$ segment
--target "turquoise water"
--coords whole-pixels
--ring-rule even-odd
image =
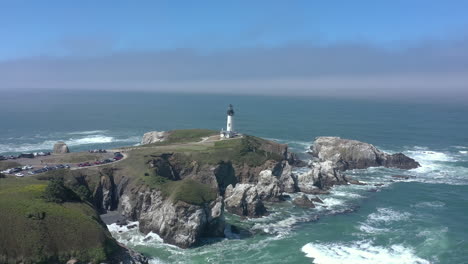
[[[249,230],[255,234],[247,238],[238,238],[229,233],[229,239],[212,241],[199,248],[184,250],[162,243],[154,234],[149,240],[132,229],[119,234],[117,226],[110,226],[111,231],[121,241],[152,257],[154,263],[352,263],[468,263],[468,140],[468,107],[459,105],[442,105],[401,102],[379,102],[313,98],[168,94],[142,93],[76,92],[41,92],[6,93],[0,99],[0,154],[49,150],[56,140],[65,140],[73,151],[137,144],[145,131],[196,127],[218,129],[224,126],[226,106],[232,102],[236,111],[235,122],[237,130],[290,144],[293,150],[307,158],[305,151],[316,136],[326,135],[357,139],[371,143],[388,152],[401,151],[419,161],[423,167],[410,171],[376,168],[348,172],[352,177],[370,183],[365,186],[341,186],[334,189],[331,195],[321,197],[326,205],[306,210],[294,208],[289,202],[269,205],[272,215],[259,219],[240,219],[229,215],[228,220]],[[409,182],[394,181],[391,175],[402,174],[414,176]]]

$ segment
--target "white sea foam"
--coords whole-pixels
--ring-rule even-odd
[[[161,261],[163,260],[155,259],[150,259],[149,262],[151,264],[164,264],[168,262]]]
[[[408,212],[401,212],[387,208],[377,208],[377,212],[369,214],[367,219],[366,221],[370,223],[387,223],[391,222],[408,220],[410,217],[412,215]]]
[[[453,146],[454,148],[459,149],[468,149],[468,147],[464,146]]]
[[[460,154],[468,154],[468,151],[459,151]]]
[[[411,150],[405,151],[404,153],[413,158],[420,163],[421,167],[407,171],[412,176],[416,176],[408,181],[414,181],[428,183],[446,184],[455,185],[468,185],[468,168],[457,165],[457,162],[467,161],[466,156],[459,152],[448,152],[432,151],[427,148],[421,147],[415,147]]]
[[[411,214],[407,212],[402,212],[398,211],[388,208],[377,208],[377,212],[369,214],[366,220],[360,224],[358,228],[359,230],[368,234],[374,234],[390,232],[390,229],[388,228],[388,224],[393,222],[404,221],[408,220],[411,216]]]
[[[377,263],[384,264],[393,264],[397,263],[402,264],[429,264],[430,262],[415,255],[414,250],[410,248],[399,245],[393,245],[389,247],[375,246],[369,241],[359,241],[351,244],[339,243],[309,243],[303,246],[302,250],[306,255],[306,257],[313,258],[313,263],[318,264],[373,264]]]
[[[336,206],[341,206],[346,202],[342,199],[339,199],[331,197],[327,197],[323,199],[322,200],[327,207],[329,208],[338,207]]]
[[[414,207],[420,207],[418,208],[425,207],[440,208],[445,206],[445,203],[440,201],[433,201],[429,202],[421,202],[411,206]]]
[[[252,228],[252,230],[261,230],[266,233],[276,235],[279,237],[282,237],[290,233],[291,230],[293,225],[299,222],[305,221],[305,219],[301,219],[295,216],[293,216],[280,220],[276,222],[262,223],[256,223]]]
[[[415,148],[415,150],[409,150],[405,152],[409,156],[421,163],[428,162],[438,161],[447,162],[452,162],[457,160],[448,153],[436,151],[432,151],[427,149],[423,149]]]
[[[33,144],[27,143],[17,144],[13,143],[5,144],[0,144],[0,153],[21,152],[30,152],[42,150],[51,150],[54,144],[58,141],[64,141],[69,146],[76,146],[98,144],[105,144],[117,142],[138,142],[140,139],[140,137],[116,138],[111,136],[101,135],[90,135],[92,136],[78,137],[74,137],[66,139],[60,138],[53,140],[46,140],[42,142]]]
[[[366,233],[370,234],[374,234],[385,233],[391,231],[387,228],[381,228],[375,227],[367,223],[363,223],[359,226],[359,230]]]
[[[70,132],[67,134],[74,135],[84,135],[101,134],[107,132],[107,130],[91,130],[89,131],[80,131]]]

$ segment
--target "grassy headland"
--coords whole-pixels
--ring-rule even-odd
[[[58,203],[48,202],[43,198],[48,182],[29,178],[22,179],[10,178],[0,179],[0,238],[0,263],[16,263],[20,261],[27,263],[64,263],[71,258],[76,258],[86,262],[98,263],[107,259],[114,252],[117,247],[116,243],[101,222],[97,213],[91,204],[79,201]]]

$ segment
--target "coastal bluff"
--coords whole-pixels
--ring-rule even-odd
[[[284,144],[249,135],[241,135],[227,139],[221,139],[217,131],[205,129],[185,129],[163,132],[153,131],[142,137],[142,145],[123,147],[116,149],[127,157],[118,162],[69,170],[65,169],[51,171],[26,179],[5,178],[0,181],[11,181],[9,190],[0,186],[0,194],[15,195],[15,200],[35,201],[22,211],[31,213],[27,221],[20,221],[24,215],[7,198],[0,205],[0,210],[10,210],[15,218],[1,214],[5,221],[14,220],[20,230],[25,229],[33,223],[54,230],[54,234],[63,234],[53,241],[74,239],[74,235],[66,230],[72,223],[74,231],[89,235],[86,241],[69,242],[61,252],[43,252],[40,258],[56,261],[75,258],[87,262],[100,261],[122,255],[135,263],[146,263],[147,259],[122,247],[111,236],[97,215],[109,213],[117,214],[121,225],[131,221],[139,221],[138,229],[142,234],[156,233],[166,242],[184,248],[200,246],[206,238],[223,238],[227,227],[225,212],[245,218],[261,217],[271,213],[268,204],[284,202],[289,193],[298,193],[299,197],[291,201],[292,205],[304,208],[313,208],[322,201],[309,195],[326,195],[334,185],[361,184],[345,174],[348,169],[384,166],[408,169],[420,166],[416,161],[401,154],[387,154],[364,142],[328,137],[317,138],[310,148],[313,159],[307,162],[302,161]],[[41,198],[48,184],[57,179],[62,179],[65,187],[75,198],[60,205],[51,204]],[[7,247],[0,255],[0,259],[10,263],[22,260],[29,260],[23,252],[18,252],[16,248]],[[101,249],[96,256],[91,249],[80,245],[92,245]],[[0,234],[8,234],[8,227],[0,225]],[[62,217],[58,226],[55,217],[61,214],[75,218]],[[32,246],[41,242],[39,234],[37,239],[33,237]],[[11,246],[22,242],[12,237]],[[301,173],[297,173],[296,167],[306,167]],[[77,222],[73,219],[83,219],[89,222]]]

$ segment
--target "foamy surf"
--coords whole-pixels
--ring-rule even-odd
[[[82,137],[62,138],[64,137],[51,140],[46,140],[39,143],[16,143],[0,144],[0,153],[19,153],[39,151],[47,150],[51,150],[54,144],[58,141],[64,141],[68,146],[73,147],[88,145],[95,145],[115,143],[119,142],[126,143],[134,143],[139,141],[141,138],[136,136],[124,138],[117,138],[112,136],[102,135],[91,135],[89,136]]]
[[[74,135],[85,135],[100,134],[105,133],[108,131],[106,130],[92,130],[88,131],[78,131],[70,132],[67,134]]]
[[[377,212],[372,213],[368,215],[367,222],[372,223],[387,223],[399,221],[403,221],[407,220],[411,217],[411,213],[407,212],[403,212],[395,210],[388,208],[377,208]]]
[[[434,151],[424,147],[415,147],[411,150],[404,151],[404,153],[413,158],[420,163],[421,167],[406,172],[410,175],[415,177],[408,180],[426,183],[460,185],[468,185],[468,168],[460,163],[468,162],[467,156],[459,154],[464,154],[463,151],[455,150],[453,148],[458,149],[462,146],[452,147],[451,151]]]
[[[358,241],[350,244],[340,243],[309,243],[303,246],[301,250],[307,255],[305,256],[313,259],[313,263],[318,264],[391,264],[430,264],[429,261],[416,256],[413,249],[399,245],[392,245],[389,247],[385,247],[373,245],[371,241]]]

